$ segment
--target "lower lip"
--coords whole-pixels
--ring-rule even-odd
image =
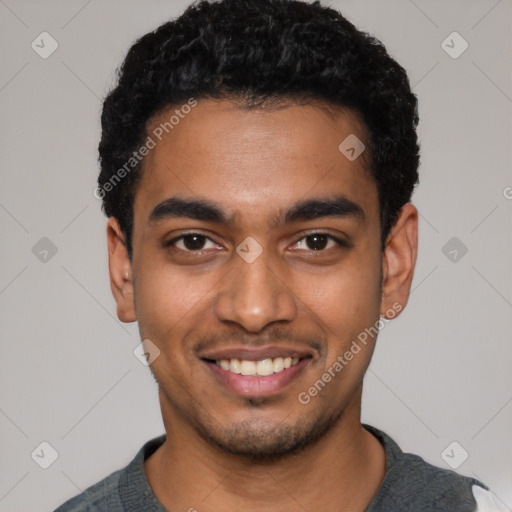
[[[228,371],[223,369],[215,363],[205,362],[218,379],[231,391],[236,394],[246,397],[267,397],[275,395],[283,391],[293,380],[297,378],[306,365],[311,361],[306,358],[299,361],[296,365],[277,373],[267,376],[245,376]]]

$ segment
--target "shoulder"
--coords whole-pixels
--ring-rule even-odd
[[[490,492],[489,488],[475,478],[461,475],[451,470],[438,467],[427,462],[418,455],[403,452],[394,440],[382,431],[370,426],[364,426],[379,439],[384,447],[386,454],[386,471],[384,479],[366,512],[379,512],[392,510],[396,512],[408,511],[423,512],[502,512],[508,509],[500,509],[497,498]]]
[[[123,509],[118,490],[119,488],[119,478],[122,470],[118,470],[91,486],[81,493],[70,499],[57,508],[54,512],[98,512],[98,510],[107,510],[110,512],[121,512]]]
[[[147,480],[144,468],[144,462],[165,440],[165,434],[148,441],[141,447],[133,459],[127,466],[112,473],[108,476],[91,486],[81,493],[62,504],[55,512],[122,512],[126,509],[133,510],[163,510],[155,497]]]
[[[375,508],[369,509],[373,512],[383,510],[426,512],[502,512],[506,510],[499,507],[497,500],[484,484],[473,478],[460,475],[454,471],[437,467],[426,462],[419,456],[407,453],[388,471],[376,497]]]
[[[391,469],[385,480],[389,486],[391,500],[395,502],[397,507],[414,506],[414,510],[472,512],[476,512],[477,503],[474,489],[479,489],[475,492],[488,492],[487,487],[476,479],[460,475],[454,471],[437,467],[430,464],[417,455],[406,453]]]
[[[472,512],[508,512],[508,508],[502,506],[497,498],[486,485],[474,478],[460,475],[453,471],[436,467],[426,462],[420,457],[410,454],[405,454],[405,460],[410,459],[410,463],[405,462],[402,469],[412,475],[408,482],[423,502],[424,510]]]

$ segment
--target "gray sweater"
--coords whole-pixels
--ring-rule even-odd
[[[385,476],[375,496],[365,512],[499,512],[507,509],[498,505],[497,500],[487,487],[476,479],[459,475],[453,471],[439,468],[427,463],[419,456],[402,452],[398,445],[385,433],[372,426],[363,424],[364,428],[377,437],[385,449],[386,459],[386,469]],[[124,468],[113,473],[60,506],[53,512],[169,512],[158,501],[149,484],[144,469],[144,462],[165,440],[165,434],[145,443],[131,462]]]

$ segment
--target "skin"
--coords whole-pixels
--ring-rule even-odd
[[[362,381],[375,347],[375,337],[305,406],[298,400],[349,348],[358,335],[396,307],[407,304],[417,253],[418,213],[414,206],[406,203],[381,252],[377,187],[366,166],[366,154],[351,162],[337,148],[350,133],[365,141],[365,127],[354,112],[319,104],[294,105],[278,110],[242,110],[229,100],[203,100],[147,155],[134,203],[133,256],[130,261],[117,220],[110,218],[107,227],[111,286],[122,322],[138,321],[142,339],[150,339],[161,351],[150,367],[159,385],[159,396],[167,440],[145,463],[145,470],[156,497],[168,510],[231,511],[241,507],[248,511],[340,510],[363,511],[372,500],[385,474],[385,454],[380,442],[360,425]],[[258,398],[234,393],[223,384],[201,357],[208,351],[231,347],[259,347],[269,345],[307,352],[310,356],[292,381],[272,396]],[[227,223],[192,219],[185,216],[150,219],[151,212],[161,201],[174,197],[209,200],[225,213]],[[342,195],[361,207],[365,215],[326,216],[283,222],[284,214],[298,202]],[[189,251],[183,240],[165,247],[165,243],[191,231],[211,238],[201,251]],[[256,239],[263,252],[249,264],[235,250],[248,236]],[[346,247],[330,240],[325,249],[312,250],[312,232],[330,234],[348,243]],[[148,123],[148,134],[170,115],[162,111]]]

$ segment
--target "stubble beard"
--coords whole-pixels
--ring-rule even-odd
[[[308,406],[304,405],[304,416],[293,422],[282,421],[269,423],[268,420],[257,418],[245,420],[232,425],[221,425],[206,413],[194,407],[182,407],[165,394],[183,420],[190,425],[205,442],[223,452],[255,462],[269,462],[299,453],[312,446],[329,433],[332,428],[338,423],[344,411],[343,406],[334,411],[319,413],[314,417],[306,416]],[[257,415],[257,410],[266,406],[266,400],[245,399],[245,406],[253,410]]]

